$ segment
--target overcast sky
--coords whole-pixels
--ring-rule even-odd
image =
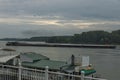
[[[97,30],[101,30],[110,31],[120,29],[120,0],[0,0],[0,38],[7,38],[5,37],[14,38],[21,38],[37,36],[46,36],[65,35],[72,35],[76,33],[80,33],[84,31]]]

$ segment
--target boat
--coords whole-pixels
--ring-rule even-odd
[[[83,74],[88,75],[90,75],[94,73],[96,73],[96,71],[90,63],[89,65],[89,57],[87,56],[78,57],[77,55],[77,57],[73,55],[72,54],[70,62],[62,61],[51,60],[51,59],[43,55],[33,52],[28,52],[24,53],[21,53],[17,55],[18,54],[6,56],[0,57],[0,64],[8,65],[17,66],[19,65],[19,61],[21,63],[22,67],[35,69],[44,70],[45,70],[45,67],[48,66],[50,71],[61,72],[67,73],[67,74],[71,73],[80,75],[81,74],[81,70],[82,71],[86,72]]]
[[[89,44],[69,44],[55,43],[41,43],[27,42],[8,42],[7,41],[6,46],[32,46],[45,47],[68,47],[81,48],[99,48],[110,49],[114,49],[117,47],[114,45],[99,45],[95,44],[97,45]]]

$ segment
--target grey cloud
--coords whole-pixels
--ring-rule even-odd
[[[93,25],[87,28],[82,29],[72,26],[67,26],[64,28],[62,28],[54,26],[42,26],[42,28],[39,27],[37,30],[29,29],[31,30],[24,30],[22,33],[22,35],[31,37],[36,36],[54,36],[69,35],[80,34],[80,33],[92,30],[101,30],[110,31],[111,33],[111,31],[120,29],[120,25],[116,25],[106,24],[96,24],[98,25]]]
[[[101,30],[110,31],[110,32],[114,30],[119,30],[120,29],[120,25],[114,24],[100,24],[96,25],[92,25],[91,27],[92,28],[87,30]]]
[[[41,29],[43,30],[28,30],[22,31],[22,35],[30,37],[37,36],[50,36],[56,34],[54,32],[47,30]]]
[[[63,35],[73,35],[76,31],[78,31],[76,32],[81,31],[77,29],[72,26],[66,27],[54,26],[53,24],[52,26],[48,25],[36,26],[38,25],[34,26],[36,25],[33,26],[37,28],[35,29],[36,28],[31,28],[27,30],[25,30],[21,33],[26,36],[26,35],[29,36],[50,36]]]
[[[52,25],[54,26],[46,25],[36,25],[22,24],[18,25],[10,24],[0,24],[0,38],[11,37],[16,38],[14,37],[20,38],[27,37],[42,36],[50,36],[65,35],[72,35],[76,33],[80,33],[85,31],[96,30],[101,30],[110,31],[120,29],[120,25],[113,24],[109,24],[107,23],[105,24],[98,24],[92,25],[87,28],[82,28],[82,29],[78,27],[70,25],[63,27],[65,26],[61,27],[63,26],[58,26]]]
[[[68,19],[90,19],[88,18],[93,19],[91,18],[96,19],[107,19],[105,20],[112,19],[110,20],[120,19],[119,13],[120,15],[120,8],[119,10],[120,4],[120,2],[117,0],[5,0],[0,3],[0,14],[5,14],[9,16],[10,15],[15,16],[24,14],[28,15],[37,16],[46,16],[44,15],[55,16],[53,15],[63,16]]]
[[[93,22],[98,20],[98,22],[101,21],[115,21],[120,22],[120,0],[0,0],[0,18],[18,18],[28,20],[42,20],[40,19],[47,20],[58,20],[57,24],[58,23],[62,24],[71,23],[76,23],[72,20],[83,20],[83,23],[86,19],[86,22],[93,21]],[[110,31],[118,29],[120,29],[120,25],[114,24],[107,24],[109,23],[103,24],[98,24],[92,25],[87,28],[79,28],[73,25],[66,25],[62,27],[63,26],[53,25],[48,25],[44,26],[42,25],[28,24],[30,23],[29,21],[27,22],[23,20],[22,24],[18,24],[10,23],[9,21],[9,24],[5,23],[0,23],[0,37],[24,37],[41,36],[61,35],[72,35],[76,33],[80,33],[84,31],[95,30],[105,30]],[[30,16],[32,18],[27,18]]]

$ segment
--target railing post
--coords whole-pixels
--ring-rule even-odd
[[[2,72],[4,72],[4,65],[2,65]]]
[[[1,76],[6,74],[4,74],[4,65],[2,65],[2,69],[0,70],[2,70],[2,74],[1,74],[0,78],[3,79],[4,79],[4,76]]]
[[[84,80],[84,73],[86,72],[82,71],[81,72],[81,80]]]
[[[48,80],[48,75],[49,77],[48,72],[49,67],[47,65],[45,68],[45,80]]]
[[[20,59],[18,60],[19,64],[19,67],[18,74],[19,72],[18,77],[19,79],[17,80],[21,80],[21,74],[22,76],[21,71],[22,68]]]

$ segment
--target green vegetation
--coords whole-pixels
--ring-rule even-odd
[[[8,40],[21,41],[39,41],[51,43],[69,43],[84,44],[120,44],[120,30],[112,31],[111,33],[106,31],[99,30],[97,31],[93,31],[83,32],[80,34],[75,34],[72,36],[58,36],[44,37],[33,37],[29,39],[15,39],[13,38],[9,39],[11,38],[5,39],[0,39],[2,40],[6,40],[10,41]]]
[[[94,43],[98,44],[102,44],[111,43],[110,37],[111,39],[111,34],[107,32],[103,31],[90,31],[88,32],[84,32],[80,34],[75,34],[73,38],[73,43],[83,43],[94,44]]]

